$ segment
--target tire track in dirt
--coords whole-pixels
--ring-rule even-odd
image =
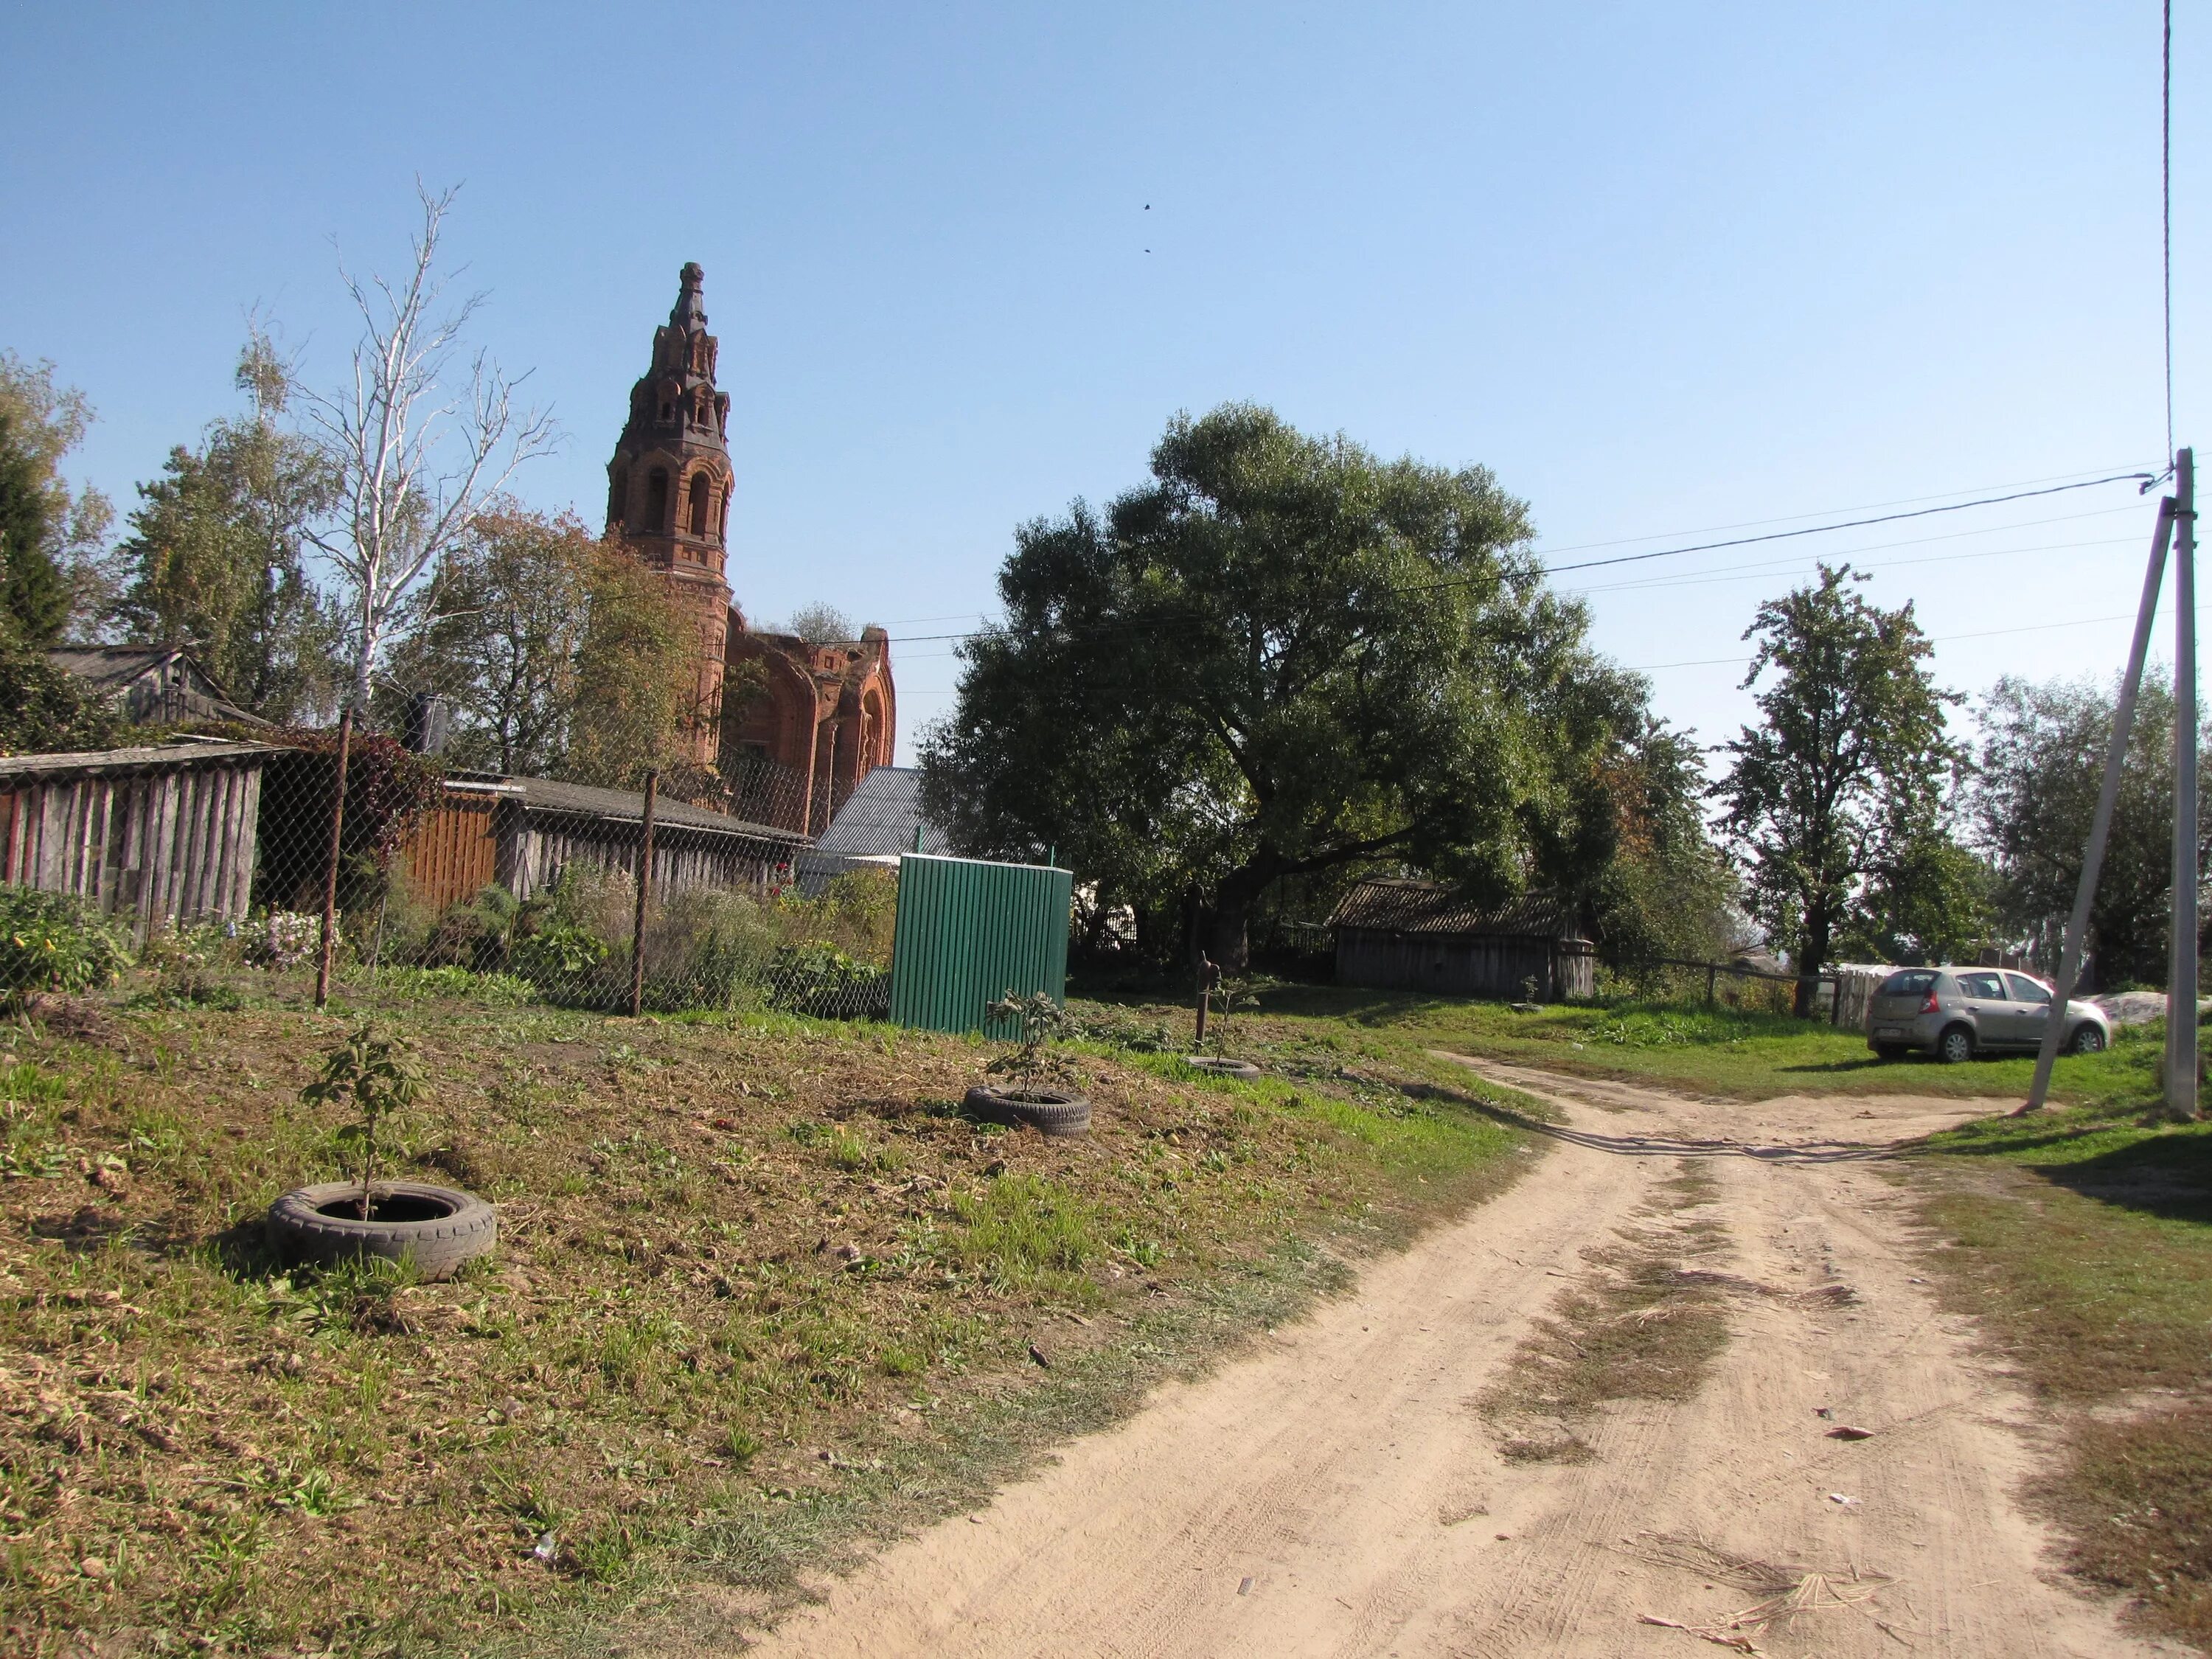
[[[1363,1273],[1356,1290],[1195,1383],[1166,1386],[1128,1423],[1071,1444],[1054,1467],[882,1553],[765,1638],[759,1652],[821,1659],[1013,1659],[1042,1653],[1127,1656],[1692,1656],[1714,1650],[1691,1633],[1638,1623],[1639,1614],[1711,1625],[1753,1605],[1764,1563],[1815,1569],[1844,1587],[1840,1601],[1754,1636],[1771,1653],[2104,1656],[2161,1652],[2118,1633],[2109,1614],[2048,1581],[2047,1540],[2009,1498],[2029,1465],[2021,1399],[1971,1357],[1968,1323],[1942,1313],[1916,1276],[1901,1204],[1863,1159],[1975,1113],[1970,1102],[1899,1099],[1711,1103],[1474,1062],[1493,1081],[1547,1098],[1566,1114],[1553,1151],[1508,1191]],[[1726,1224],[1730,1251],[1696,1263],[1729,1274],[1732,1341],[1691,1401],[1608,1407],[1591,1433],[1594,1462],[1507,1464],[1493,1427],[1473,1408],[1595,1247],[1632,1220],[1683,1158],[1698,1158],[1719,1190],[1698,1212]],[[1824,1437],[1832,1421],[1864,1424],[1875,1437],[1848,1443]]]

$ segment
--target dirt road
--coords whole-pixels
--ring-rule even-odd
[[[2049,1582],[2048,1540],[2010,1498],[2029,1465],[2025,1401],[1972,1354],[1966,1323],[1942,1311],[1916,1269],[1900,1197],[1867,1161],[1884,1146],[1976,1115],[1957,1101],[1796,1099],[1715,1104],[1485,1064],[1486,1076],[1555,1102],[1568,1115],[1549,1155],[1504,1195],[1364,1273],[1356,1291],[1197,1384],[1167,1388],[1123,1427],[1073,1444],[1053,1468],[888,1552],[790,1620],[758,1651],[818,1659],[1029,1659],[1029,1656],[1696,1656],[1715,1638],[1779,1655],[2110,1656],[2168,1651],[2119,1635],[2108,1612]],[[1495,1426],[1473,1407],[1565,1288],[1595,1271],[1583,1254],[1630,1228],[1650,1229],[1652,1198],[1692,1160],[1717,1187],[1694,1214],[1727,1230],[1717,1264],[1730,1283],[1728,1348],[1691,1401],[1613,1404],[1583,1433],[1596,1455],[1583,1464],[1508,1462]],[[1807,1607],[1787,1620],[1729,1621],[1778,1595]],[[1838,1423],[1875,1431],[1858,1442],[1828,1437]]]

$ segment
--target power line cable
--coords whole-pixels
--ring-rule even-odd
[[[1929,643],[1940,643],[2051,630],[2120,621],[2135,621],[2136,613],[2127,612],[1945,635],[1926,636]],[[1702,659],[1628,667],[1623,672],[1643,672],[1683,667],[1714,665],[1745,665],[1755,659],[1748,656],[1726,659]],[[2212,603],[2197,607],[2200,615],[2212,610]]]
[[[1675,557],[1696,553],[1804,538],[2042,497],[2121,482],[2139,482],[2154,477],[2146,471],[2130,471],[2037,489],[2018,490],[1949,504],[1849,520],[1562,565],[1537,567],[1543,576]],[[1402,595],[1440,591],[1497,580],[1496,571],[1390,587],[1381,591]],[[1083,631],[1102,633],[1135,628],[1154,629],[1173,619],[1168,613],[1156,612],[1141,618],[1093,625]],[[988,627],[958,633],[892,638],[892,644],[914,644],[965,641],[994,631]],[[826,644],[860,644],[855,641],[823,641]]]

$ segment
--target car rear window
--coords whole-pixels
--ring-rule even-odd
[[[1985,1000],[2007,1000],[2002,975],[1996,973],[1982,972],[1958,975],[1960,994],[1969,998]]]
[[[1924,996],[1933,988],[1937,976],[1933,970],[1908,970],[1893,974],[1881,985],[1877,994],[1884,996]]]

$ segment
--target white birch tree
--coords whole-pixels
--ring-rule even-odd
[[[446,278],[435,270],[439,236],[458,190],[434,194],[417,185],[422,215],[410,274],[402,281],[340,273],[364,325],[352,356],[352,384],[331,395],[307,392],[303,400],[308,426],[337,481],[337,508],[312,537],[338,574],[353,639],[351,706],[356,720],[367,719],[376,662],[405,600],[463,535],[483,501],[501,490],[522,463],[551,451],[558,435],[549,412],[519,403],[522,376],[507,377],[481,351],[468,351],[463,332],[485,297],[480,292],[448,305]]]

